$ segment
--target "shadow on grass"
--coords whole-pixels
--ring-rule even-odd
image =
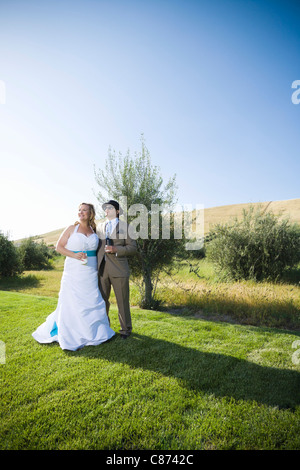
[[[34,287],[38,287],[40,285],[40,281],[35,275],[29,274],[30,275],[18,276],[14,276],[0,279],[0,290],[8,291],[10,290],[17,291],[25,289]]]
[[[280,369],[262,366],[248,361],[221,354],[208,353],[189,348],[170,342],[134,333],[125,342],[118,337],[106,343],[96,347],[88,347],[76,352],[67,352],[68,355],[77,355],[92,358],[106,359],[111,362],[117,362],[135,368],[140,368],[178,379],[186,388],[215,395],[217,397],[231,397],[237,400],[252,400],[265,405],[294,409],[300,402],[300,375],[297,371]]]

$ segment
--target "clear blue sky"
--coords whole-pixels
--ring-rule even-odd
[[[299,198],[300,152],[300,106],[292,103],[292,82],[300,79],[300,2],[272,0],[92,0],[73,1],[44,0],[30,1],[0,0],[0,81],[6,85],[5,102],[0,103],[1,212],[0,229],[14,238],[38,234],[68,225],[76,220],[78,204],[83,201],[97,203],[92,189],[97,189],[94,177],[94,164],[101,169],[107,156],[109,146],[125,154],[128,148],[133,153],[140,149],[140,136],[143,132],[154,165],[159,165],[165,181],[176,172],[179,202],[183,204],[202,204],[207,207],[241,203]]]

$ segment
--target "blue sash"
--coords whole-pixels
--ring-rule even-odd
[[[75,251],[71,250],[75,253],[78,253],[83,252],[81,253],[86,253],[88,257],[92,257],[97,255],[97,254],[96,250],[85,251],[81,250],[79,251]]]

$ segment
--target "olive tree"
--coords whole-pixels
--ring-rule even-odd
[[[129,259],[132,277],[140,280],[141,300],[141,307],[150,309],[158,307],[159,301],[155,295],[155,288],[161,272],[172,267],[176,256],[184,251],[184,238],[174,238],[174,217],[171,211],[176,202],[176,195],[177,187],[175,174],[165,185],[158,166],[152,165],[150,155],[142,135],[141,142],[141,151],[132,155],[128,149],[126,155],[118,154],[109,148],[107,158],[103,169],[95,169],[95,178],[99,188],[96,196],[100,204],[109,199],[119,200],[122,207],[122,201],[126,201],[126,215],[127,221],[137,236],[137,255]]]

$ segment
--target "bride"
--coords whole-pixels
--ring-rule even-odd
[[[95,232],[96,228],[95,219],[95,210],[92,204],[82,203],[79,207],[78,217],[79,221],[65,229],[57,242],[56,251],[66,256],[57,307],[55,311],[48,316],[46,320],[32,335],[34,339],[40,343],[58,342],[61,348],[74,351],[88,345],[97,345],[110,339],[116,333],[110,328],[106,310],[105,303],[99,290],[96,252],[99,240]]]

